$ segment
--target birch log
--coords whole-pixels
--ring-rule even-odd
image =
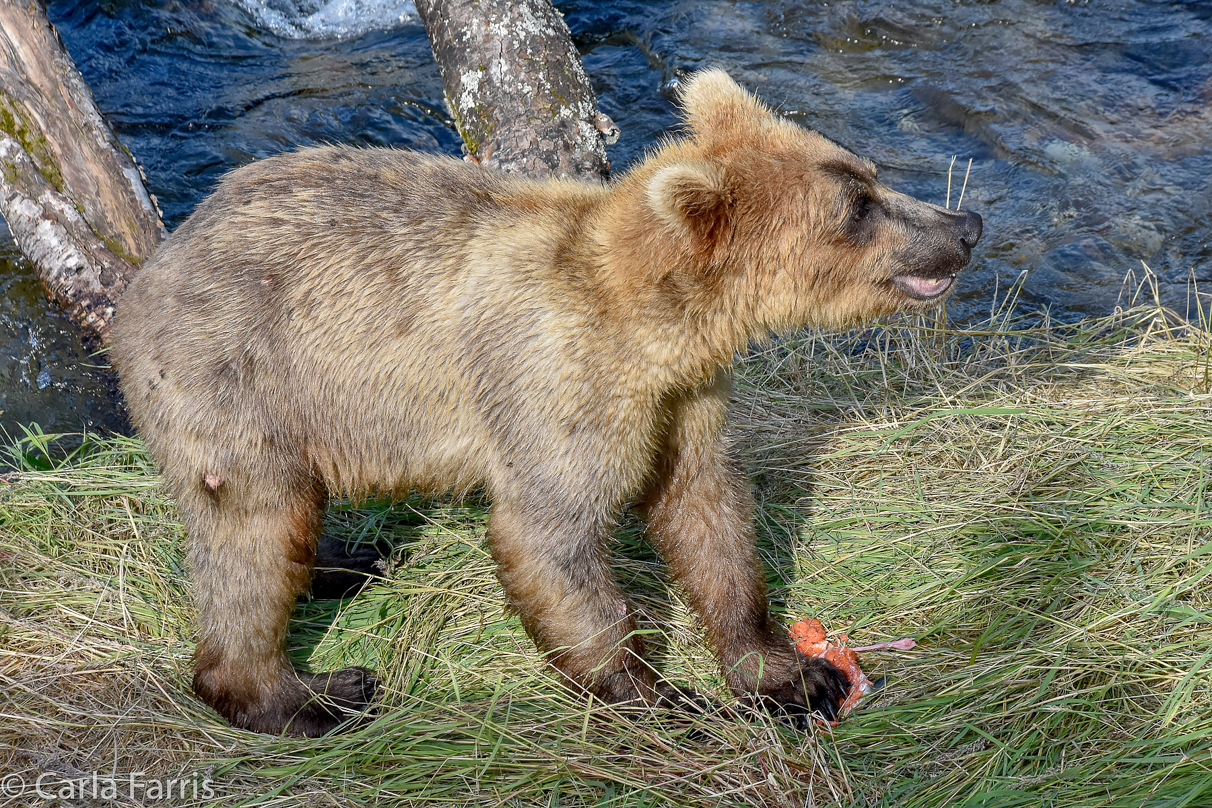
[[[415,1],[441,72],[446,99],[470,158],[481,165],[537,178],[554,176],[608,179],[609,167],[603,144],[617,141],[619,130],[611,120],[597,109],[596,100],[564,19],[548,0],[419,0]]]
[[[0,0],[0,210],[21,250],[27,256],[51,298],[64,307],[72,317],[105,339],[115,303],[144,259],[148,258],[165,235],[160,215],[137,167],[98,112],[91,94],[47,18],[43,0]]]

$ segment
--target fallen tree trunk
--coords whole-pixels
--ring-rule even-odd
[[[47,18],[43,0],[0,0],[0,210],[20,248],[30,261],[51,298],[64,307],[72,317],[105,339],[115,304],[143,260],[150,256],[166,232],[137,167],[98,112],[91,94]]]
[[[607,180],[610,171],[603,142],[614,143],[620,132],[611,120],[597,110],[596,101],[566,24],[549,0],[417,0],[416,4],[441,71],[447,103],[471,159],[481,165],[533,177],[576,177]]]

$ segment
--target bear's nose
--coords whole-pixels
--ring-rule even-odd
[[[970,212],[966,212],[963,224],[961,226],[961,232],[960,239],[965,248],[970,251],[975,247],[981,237],[983,226],[983,221],[980,215]]]

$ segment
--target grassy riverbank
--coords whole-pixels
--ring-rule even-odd
[[[864,666],[889,684],[836,730],[802,733],[764,722],[716,718],[690,729],[654,720],[625,721],[562,692],[503,603],[483,541],[485,507],[412,500],[396,507],[333,508],[330,531],[355,539],[391,542],[390,575],[355,600],[302,604],[292,636],[298,659],[318,669],[356,663],[377,669],[387,687],[379,719],[356,732],[318,741],[274,739],[231,730],[189,695],[190,615],[179,524],[136,440],[94,440],[66,463],[48,463],[36,438],[14,450],[23,468],[0,482],[0,770],[59,793],[73,776],[121,777],[143,772],[137,804],[156,804],[146,782],[186,777],[185,795],[159,804],[196,804],[301,806],[426,805],[597,805],[1192,806],[1212,804],[1212,378],[1209,338],[1156,309],[1133,309],[1116,317],[1073,325],[999,321],[968,331],[900,324],[844,337],[804,337],[759,351],[738,369],[737,435],[759,497],[759,527],[779,608],[785,616],[813,614],[860,645],[911,634],[917,650],[865,654]],[[631,522],[618,534],[619,574],[644,616],[656,663],[671,677],[719,694],[719,679],[693,620]],[[40,805],[33,792],[0,797],[0,805]]]

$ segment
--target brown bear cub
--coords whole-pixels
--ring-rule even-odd
[[[235,726],[263,732],[322,735],[373,700],[376,680],[360,667],[316,675],[294,670],[285,653],[286,628],[297,598],[311,588],[325,500],[329,496],[484,491],[492,505],[487,537],[507,596],[533,640],[568,681],[608,702],[659,703],[656,680],[644,661],[633,614],[612,572],[605,544],[625,506],[634,503],[652,540],[700,616],[730,688],[778,711],[832,713],[847,685],[825,660],[800,657],[768,613],[763,569],[755,548],[751,494],[725,433],[732,358],[752,341],[809,324],[839,326],[902,310],[932,307],[947,295],[981,234],[981,219],[901,196],[876,181],[873,164],[775,115],[720,71],[706,71],[689,80],[683,95],[686,137],[666,144],[611,187],[571,181],[532,182],[499,175],[454,159],[395,150],[324,147],[277,156],[233,171],[148,263],[121,300],[111,352],[130,411],[182,512],[189,533],[199,624],[194,689]]]

